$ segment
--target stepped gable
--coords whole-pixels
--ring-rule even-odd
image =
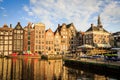
[[[74,25],[72,24],[74,23],[71,23],[67,25],[64,23],[63,23],[61,27],[59,23],[58,26],[56,30],[55,29],[55,33],[58,31],[60,35],[61,28],[63,27],[64,24],[68,30],[72,25],[74,27],[76,31],[77,31]]]

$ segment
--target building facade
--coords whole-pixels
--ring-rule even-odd
[[[19,21],[13,30],[13,52],[15,52],[21,54],[23,53],[24,47],[23,49],[24,44],[23,40],[24,42],[24,30],[21,25]]]
[[[98,48],[102,48],[100,47],[104,48],[108,48],[111,47],[110,44],[110,33],[104,29],[100,20],[100,16],[98,16],[98,25],[96,26],[95,27],[92,23],[91,26],[85,33],[84,36],[84,44],[88,44],[94,46]]]
[[[114,47],[120,48],[120,32],[115,32],[114,34],[113,32],[114,42]]]
[[[1,28],[0,29],[0,55],[4,55],[5,56],[11,54],[12,54],[12,43],[13,45],[12,40],[13,40],[12,37],[12,33],[13,35],[12,30],[11,24],[9,28],[6,24]]]
[[[47,55],[51,54],[55,54],[54,51],[54,32],[49,28],[50,29],[46,30],[45,35],[45,52]]]
[[[78,35],[78,41],[79,39],[78,43],[78,46],[80,46],[84,44],[84,36],[85,32],[79,31],[77,35]]]
[[[44,53],[45,49],[45,25],[41,23],[36,23],[38,24],[34,24],[34,33],[33,31],[34,35],[34,52],[39,53],[39,54]]]
[[[61,39],[61,52],[63,53],[67,53],[71,51],[75,52],[73,51],[75,51],[77,46],[78,46],[78,40],[77,31],[74,25],[73,24],[73,23],[67,25],[64,23],[60,26],[59,24],[58,27],[56,30],[57,31],[60,33]]]
[[[68,46],[69,41],[68,40],[68,31],[65,23],[63,23],[61,27],[59,24],[57,30],[58,30],[61,36],[61,49],[62,53],[66,53],[68,50],[69,49]]]
[[[34,53],[34,30],[32,26],[34,25],[31,23],[27,23],[29,24],[25,27],[24,28],[24,52],[29,53]]]
[[[68,31],[68,39],[69,43],[68,41],[68,47],[70,51],[75,52],[78,45],[78,38],[77,31],[74,25],[73,24],[72,22],[71,24],[69,24],[66,26]]]
[[[58,29],[54,34],[54,48],[55,54],[61,54],[61,37],[59,31],[58,33]]]

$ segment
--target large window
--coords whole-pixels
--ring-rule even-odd
[[[28,36],[28,40],[30,40],[30,36]]]
[[[9,36],[9,39],[12,39],[12,36]]]
[[[17,35],[17,39],[20,39],[22,37],[19,35]]]
[[[3,32],[1,30],[1,35],[3,35]]]
[[[8,35],[8,32],[3,33],[6,35]]]
[[[3,44],[4,41],[2,40],[0,40],[0,44]]]
[[[28,41],[28,45],[30,45],[30,41]]]
[[[23,35],[21,35],[21,39],[23,39]]]
[[[8,44],[8,41],[5,41],[5,44]]]
[[[5,36],[5,40],[8,40],[8,36]]]
[[[23,33],[23,30],[21,30],[21,33]]]
[[[12,50],[12,45],[9,45],[9,50]]]
[[[9,41],[9,44],[12,44],[12,41]]]
[[[4,48],[6,50],[8,50],[8,45],[5,45]]]
[[[20,33],[20,30],[17,30],[17,33]]]

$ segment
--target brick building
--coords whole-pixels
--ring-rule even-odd
[[[5,23],[5,26],[4,24],[2,28],[0,28],[0,55],[7,55],[12,54],[12,43],[13,45],[12,40],[12,28],[11,24],[9,28]]]
[[[57,32],[57,29],[60,34],[61,38],[61,49],[62,53],[68,53],[70,51],[75,51],[75,50],[78,45],[77,46],[78,42],[77,31],[74,25],[73,24],[73,23],[67,25],[64,23],[60,26],[59,24],[58,27],[56,30]]]
[[[25,27],[24,28],[24,51],[30,53],[34,53],[34,30],[32,26],[34,25],[31,23],[27,23],[29,24]]]
[[[40,53],[38,54],[44,53],[45,49],[45,25],[41,23],[37,23],[36,25],[35,23],[33,28],[34,30],[33,34],[34,32],[34,52]]]
[[[78,39],[79,41],[78,42],[78,46],[80,46],[84,44],[84,36],[85,32],[80,31],[76,34],[78,35]]]
[[[102,48],[100,47],[104,48],[108,48],[111,47],[110,44],[110,33],[104,29],[102,24],[100,20],[100,16],[98,16],[98,25],[96,26],[95,27],[92,23],[91,26],[85,33],[84,36],[84,44],[88,44],[94,46],[98,48]]]
[[[49,28],[50,29],[46,30],[45,35],[45,53],[49,55],[50,54],[55,54],[54,51],[54,32]]]
[[[59,30],[55,31],[54,36],[54,46],[55,54],[61,54],[61,37],[59,32],[57,31]]]
[[[23,53],[23,49],[24,43],[23,45],[24,37],[24,30],[21,25],[19,21],[13,30],[13,52],[16,52],[22,54]]]
[[[115,32],[114,34],[113,32],[114,43],[114,47],[120,48],[120,32]]]

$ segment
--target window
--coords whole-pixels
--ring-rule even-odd
[[[39,49],[41,49],[41,46],[39,46]]]
[[[20,33],[20,30],[17,30],[17,33]]]
[[[12,45],[9,45],[9,50],[12,50]]]
[[[39,31],[39,34],[41,34],[41,31]]]
[[[28,41],[28,45],[30,45],[30,41]]]
[[[28,31],[28,35],[30,35],[30,31]]]
[[[4,49],[7,50],[8,50],[8,45],[5,45]]]
[[[37,29],[36,32],[37,33],[38,33]]]
[[[46,41],[46,44],[48,44],[48,41]]]
[[[21,33],[23,33],[23,30],[21,30]]]
[[[12,41],[9,41],[9,44],[12,44]]]
[[[42,46],[42,49],[44,49],[44,46]]]
[[[5,44],[8,44],[8,41],[5,41]]]
[[[42,35],[42,38],[44,38],[44,35]]]
[[[8,36],[5,36],[5,40],[8,40]]]
[[[28,36],[28,40],[30,40],[30,36]]]
[[[43,35],[44,31],[44,29],[42,32]]]
[[[17,35],[17,39],[20,39],[20,35]]]
[[[9,39],[12,39],[12,36],[9,36]]]
[[[8,32],[4,32],[4,35],[8,35]]]
[[[4,32],[1,32],[1,36],[3,33]]]
[[[38,38],[37,34],[36,37],[37,38]]]
[[[65,38],[65,36],[62,37]]]
[[[38,40],[36,40],[36,43],[38,43]]]

